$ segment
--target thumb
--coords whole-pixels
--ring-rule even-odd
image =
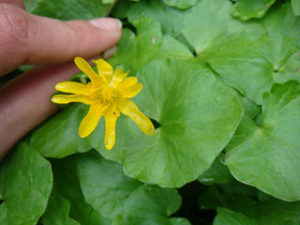
[[[75,21],[63,22],[58,20],[32,15],[15,6],[7,4],[0,4],[0,68],[0,74],[6,73],[22,64],[46,64],[67,62],[79,55],[87,58],[95,56],[104,50],[116,44],[120,38],[121,34],[121,21],[111,18],[100,18],[90,21]]]

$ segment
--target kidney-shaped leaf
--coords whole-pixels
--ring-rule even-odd
[[[277,72],[273,74],[274,78],[274,80],[278,83],[283,83],[289,80],[293,80],[291,79],[298,80],[300,83],[300,51],[298,51],[295,53],[290,57],[288,59],[282,68]]]
[[[276,0],[239,0],[234,6],[233,13],[232,11],[233,16],[241,18],[243,20],[248,20],[252,18],[260,18],[264,16],[265,14],[275,1]]]
[[[0,197],[3,201],[0,205],[0,224],[11,225],[21,224],[24,225],[32,225],[36,224],[39,218],[43,213],[46,208],[47,202],[50,195],[52,184],[52,175],[50,163],[40,156],[38,152],[31,148],[25,143],[21,143],[14,150],[4,161],[1,165],[0,172]]]
[[[233,40],[229,41],[216,52],[213,56],[208,59],[208,62],[219,75],[225,83],[238,90],[242,94],[257,104],[261,104],[262,94],[267,91],[269,91],[273,81],[273,64],[265,58],[260,55],[256,50],[260,48],[257,45],[259,40],[254,41],[250,41],[242,36]]]
[[[76,164],[75,157],[71,156],[62,159],[56,160],[52,160],[52,164],[54,177],[54,183],[52,195],[55,199],[62,199],[63,201],[58,202],[60,207],[56,207],[50,202],[46,212],[43,217],[43,223],[46,219],[50,223],[52,219],[63,223],[63,225],[67,225],[67,222],[71,223],[72,220],[78,221],[79,225],[107,225],[111,224],[111,221],[107,221],[99,212],[92,208],[92,206],[86,203],[80,187],[78,179],[76,175]],[[65,221],[61,221],[62,218]]]
[[[255,220],[248,217],[247,217],[241,213],[239,213],[223,208],[219,208],[218,211],[217,215],[213,223],[213,225],[258,225],[256,221]]]
[[[46,211],[43,216],[42,219],[43,225],[80,225],[80,224],[71,218],[69,216],[70,207],[70,202],[67,200],[59,196],[56,196],[52,195],[49,200],[49,202]]]
[[[139,80],[145,87],[135,99],[142,112],[160,124],[154,136],[148,136],[142,133],[132,120],[122,117],[118,120],[117,127],[116,147],[110,151],[105,151],[103,141],[104,125],[102,121],[88,141],[102,153],[105,157],[122,163],[126,174],[147,183],[154,183],[164,187],[179,187],[190,181],[197,179],[204,171],[208,169],[220,152],[226,145],[234,134],[236,128],[240,121],[243,111],[238,99],[232,90],[216,79],[211,72],[199,65],[181,61],[156,61],[143,68],[138,75]]]
[[[186,38],[194,48],[198,55],[202,53],[206,50],[221,43],[231,37],[235,33],[240,30],[241,25],[239,21],[232,18],[231,15],[232,4],[226,0],[201,0],[196,6],[192,8],[190,12],[185,14],[184,21],[184,25],[182,31]]]
[[[130,70],[130,74],[133,75],[135,74],[137,70],[151,61],[158,55],[159,47],[162,41],[161,25],[157,22],[149,18],[141,18],[136,22],[137,32],[137,36],[131,31],[127,29],[123,29],[122,37],[118,45],[118,49],[115,57],[110,60],[113,65],[117,65],[121,62],[125,67],[125,68]],[[130,49],[130,51],[127,50]]]
[[[80,122],[83,118],[86,113],[86,109],[83,105],[79,104],[75,104],[70,106],[66,109],[58,113],[34,130],[31,137],[30,142],[30,146],[34,147],[37,150],[43,155],[47,157],[57,158],[61,158],[74,153],[79,152],[83,152],[87,151],[91,149],[90,145],[83,139],[78,136],[78,130]]]
[[[148,186],[138,181],[125,176],[120,165],[114,162],[103,159],[100,155],[93,151],[92,153],[77,157],[78,167],[78,174],[81,187],[84,196],[87,202],[92,205],[94,209],[98,211],[107,218],[125,225],[153,224],[158,225],[170,225],[171,223],[168,217],[179,208],[181,201],[180,197],[175,189],[164,189],[154,186]]]
[[[239,180],[245,183],[255,186],[261,190],[278,198],[289,201],[300,200],[300,180],[298,179],[300,175],[300,144],[299,140],[300,134],[300,84],[296,81],[291,81],[281,85],[278,84],[274,85],[271,92],[264,95],[262,109],[262,114],[263,122],[261,126],[256,125],[254,121],[246,117],[242,121],[233,140],[228,148],[229,151],[226,157],[226,162],[232,174]]]
[[[198,0],[163,0],[163,1],[165,4],[170,6],[173,7],[181,9],[186,9],[196,4]]]
[[[220,157],[218,157],[209,169],[202,174],[198,179],[199,182],[209,185],[217,183],[222,184],[231,183],[233,179],[233,178],[228,169],[221,161]]]
[[[293,15],[289,2],[273,9],[259,23],[267,32],[261,34],[254,38],[246,36],[243,34],[236,36],[217,49],[211,56],[209,56],[207,61],[226,83],[238,90],[244,95],[257,104],[261,104],[263,93],[270,91],[274,81],[279,82],[284,82],[288,80],[295,79],[299,73],[297,66],[297,45],[299,45],[300,20]],[[256,27],[252,33],[259,33],[260,28]]]
[[[183,25],[182,18],[184,14],[183,11],[172,8],[164,4],[162,0],[153,0],[151,1],[141,1],[133,5],[130,9],[128,13],[128,20],[135,25],[142,17],[145,17],[150,18],[160,23],[162,27],[163,33],[169,34],[173,36],[178,36]]]

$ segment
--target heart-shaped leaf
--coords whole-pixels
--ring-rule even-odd
[[[27,225],[35,225],[45,210],[52,186],[52,175],[50,163],[37,152],[33,149],[29,147],[26,143],[22,142],[15,148],[11,154],[7,156],[5,160],[1,163],[0,174],[0,199],[3,201],[0,205],[0,224],[7,225],[14,225],[18,224]]]
[[[252,120],[245,116],[229,146],[227,147],[226,162],[232,174],[239,180],[245,183],[255,186],[261,190],[278,198],[289,201],[300,200],[300,181],[298,178],[300,175],[300,144],[299,140],[300,132],[300,84],[296,81],[291,81],[281,85],[277,84],[273,87],[271,92],[264,95],[262,106],[262,115],[259,126]]]
[[[98,211],[107,218],[118,224],[131,225],[147,224],[164,225],[170,225],[172,221],[167,217],[179,209],[181,200],[175,189],[164,189],[153,186],[146,185],[138,181],[125,176],[120,165],[117,163],[103,159],[98,153],[92,151],[92,153],[77,157],[78,167],[78,172],[81,188],[87,202],[92,205],[94,209]]]
[[[110,151],[106,151],[103,144],[104,126],[103,120],[98,126],[92,136],[87,139],[105,157],[122,163],[126,174],[147,183],[154,183],[164,187],[179,187],[190,181],[197,179],[204,171],[208,169],[220,152],[226,145],[233,135],[243,113],[240,103],[234,92],[217,79],[211,72],[199,65],[182,61],[156,61],[143,68],[138,75],[139,80],[144,86],[140,94],[134,99],[142,112],[160,124],[154,136],[147,136],[140,131],[132,120],[122,116],[117,123],[116,146]]]

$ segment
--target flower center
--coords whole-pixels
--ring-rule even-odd
[[[92,92],[91,97],[91,98],[97,102],[99,102],[103,104],[107,104],[112,103],[114,99],[117,95],[116,90],[108,86],[104,86],[101,88],[96,89]]]

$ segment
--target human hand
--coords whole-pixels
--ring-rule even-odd
[[[73,64],[68,62],[72,61],[75,56],[81,56],[86,58],[90,58],[95,56],[106,49],[116,44],[120,38],[121,34],[121,23],[117,20],[110,18],[101,18],[90,21],[73,21],[63,22],[58,20],[32,15],[24,11],[24,5],[22,0],[0,0],[0,76],[5,74],[13,70],[22,64],[51,65],[46,67],[45,66],[33,69],[23,74],[16,79],[6,84],[0,91],[0,119],[1,123],[0,130],[0,159],[4,156],[11,147],[24,135],[56,111],[57,107],[49,102],[50,96],[53,92],[56,83],[67,79],[73,75],[78,71]]]

